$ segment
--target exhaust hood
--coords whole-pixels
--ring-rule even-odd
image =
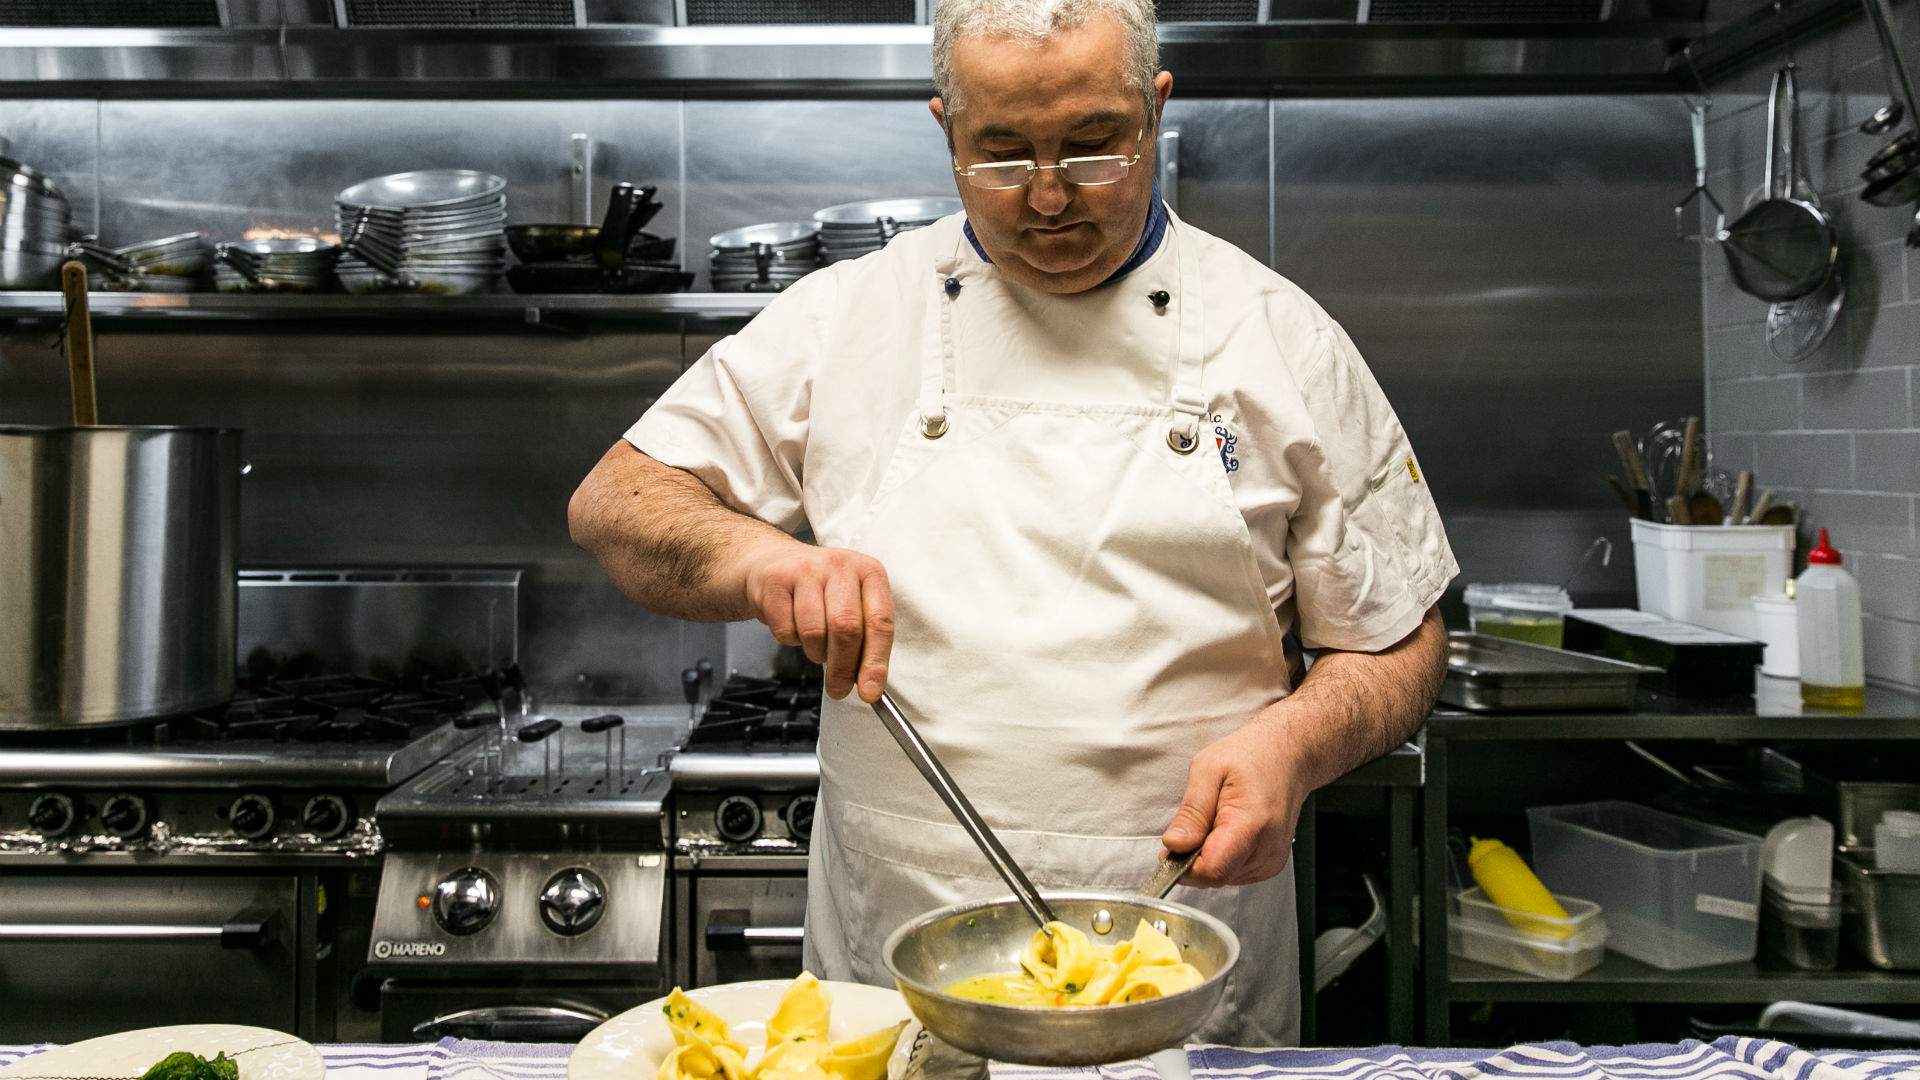
[[[516,92],[901,94],[923,92],[930,80],[928,11],[932,0],[0,0],[0,24],[26,18],[28,25],[0,36],[0,93],[41,95],[67,88],[106,95],[198,89],[262,94],[471,93],[488,84]],[[1766,27],[1773,0],[1738,0],[1748,11],[1708,10],[1704,0],[1161,0],[1163,55],[1186,91],[1212,94],[1668,92],[1686,86],[1676,55],[1681,43],[1702,39],[1694,58],[1735,55],[1714,42],[1728,36],[1779,34],[1781,24],[1826,17],[1858,0],[1796,0]],[[171,27],[85,27],[38,18],[49,11],[106,10],[117,4],[129,9],[213,6],[218,21]]]

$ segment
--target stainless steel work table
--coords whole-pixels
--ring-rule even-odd
[[[1753,961],[1670,973],[1612,953],[1594,970],[1567,983],[1540,980],[1447,955],[1448,829],[1459,804],[1472,798],[1491,798],[1475,768],[1508,751],[1526,755],[1533,775],[1505,774],[1485,781],[1514,789],[1506,796],[1519,800],[1528,784],[1565,784],[1568,790],[1628,784],[1628,778],[1609,774],[1599,743],[1681,741],[1817,744],[1912,742],[1920,754],[1920,696],[1870,686],[1864,709],[1852,712],[1802,712],[1788,694],[1790,704],[1778,707],[1757,706],[1754,701],[1700,703],[1642,692],[1633,711],[1609,713],[1525,713],[1478,716],[1443,707],[1427,723],[1421,837],[1424,1044],[1450,1045],[1450,1003],[1506,1001],[1580,1003],[1588,1017],[1642,1003],[1767,1003],[1785,998],[1823,1003],[1864,1005],[1920,1002],[1920,973],[1865,969],[1843,955],[1841,971],[1821,972],[1770,969]],[[1773,691],[1790,690],[1790,684],[1774,684]]]

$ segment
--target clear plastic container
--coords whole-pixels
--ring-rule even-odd
[[[1465,596],[1473,632],[1512,639],[1555,648],[1562,647],[1565,614],[1573,608],[1568,592],[1560,586],[1522,583],[1476,584],[1467,585]]]
[[[1555,893],[1555,898],[1570,915],[1566,921],[1530,913],[1511,912],[1494,904],[1476,887],[1458,894],[1458,911],[1449,914],[1449,951],[1452,955],[1550,980],[1568,981],[1595,967],[1603,957],[1608,937],[1608,925],[1600,918],[1601,908],[1590,901]]]
[[[1788,966],[1808,970],[1832,970],[1837,966],[1842,918],[1842,904],[1836,890],[1784,890],[1769,877],[1763,886],[1763,906],[1761,922],[1761,938],[1769,955]],[[1811,902],[1796,900],[1794,896],[1816,898]]]
[[[1874,855],[1877,868],[1883,871],[1920,874],[1920,812],[1888,809],[1874,828]]]
[[[1619,953],[1669,971],[1754,959],[1757,949],[1761,894],[1761,838],[1709,825],[1628,802],[1613,801],[1528,809],[1535,871],[1551,891],[1590,898],[1608,913],[1611,947]]]

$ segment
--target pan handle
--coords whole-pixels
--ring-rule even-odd
[[[1914,90],[1903,55],[1892,33],[1890,7],[1887,0],[1862,0],[1881,44],[1884,63],[1890,66],[1897,77],[1897,83],[1906,107],[1906,116],[1914,123],[1920,126],[1920,103],[1916,102]]]
[[[1768,200],[1784,200],[1793,198],[1795,179],[1795,122],[1797,110],[1797,84],[1794,65],[1789,63],[1775,73],[1769,96],[1768,139],[1768,155],[1765,168],[1765,187]]]

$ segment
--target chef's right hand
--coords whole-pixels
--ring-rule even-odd
[[[747,597],[758,617],[781,643],[802,648],[807,658],[824,666],[824,690],[831,699],[841,699],[857,686],[861,699],[872,704],[886,686],[888,661],[894,628],[892,600],[886,573],[879,561],[853,551],[815,546],[783,537],[784,541],[756,548],[745,578]]]

